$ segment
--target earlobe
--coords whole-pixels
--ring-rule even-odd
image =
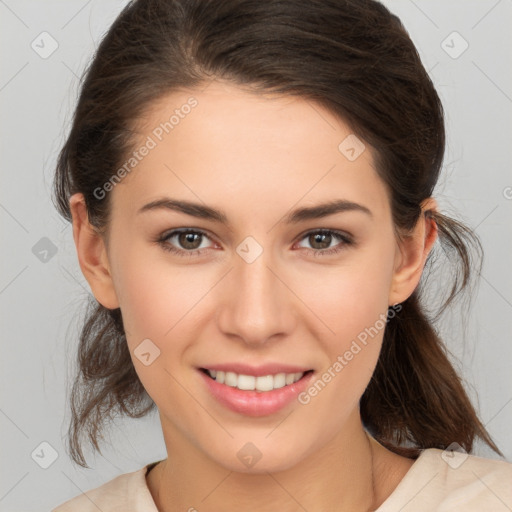
[[[70,208],[72,216],[73,228],[73,235],[80,267],[84,276],[88,282],[95,297],[101,305],[109,309],[115,309],[119,307],[119,302],[115,290],[110,270],[105,242],[103,238],[89,221],[84,197],[82,193],[77,193],[70,197]]]
[[[397,257],[395,261],[396,264],[391,285],[388,303],[391,305],[403,302],[413,293],[419,283],[427,258],[437,239],[438,233],[437,225],[435,221],[429,214],[430,211],[437,210],[437,204],[434,198],[429,198],[422,203],[422,212],[415,226],[410,234],[397,244]]]

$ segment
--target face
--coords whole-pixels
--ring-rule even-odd
[[[167,444],[179,450],[183,445],[198,456],[231,470],[253,472],[284,470],[321,451],[326,444],[347,430],[359,413],[358,404],[377,363],[388,306],[395,303],[392,284],[398,253],[387,190],[375,170],[370,146],[361,151],[351,138],[351,130],[330,112],[302,98],[255,95],[228,84],[213,82],[205,89],[176,92],[156,102],[139,123],[136,164],[110,192],[112,212],[107,251],[112,284],[122,313],[133,363],[142,383],[158,407]],[[325,215],[314,214],[319,205],[338,203],[341,207]],[[260,453],[262,459],[253,467],[245,461]]]

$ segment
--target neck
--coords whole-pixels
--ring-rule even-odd
[[[343,432],[337,435],[320,449],[289,469],[273,473],[238,473],[226,469],[207,458],[184,439],[166,435],[167,450],[171,457],[159,463],[147,476],[148,486],[159,511],[172,512],[185,510],[207,512],[222,510],[226,512],[243,510],[247,512],[270,510],[278,510],[285,512],[328,510],[345,511],[364,511],[373,510],[378,506],[375,486],[374,455],[376,444],[364,431],[358,414],[357,421],[352,421]]]

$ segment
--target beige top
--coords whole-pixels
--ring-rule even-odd
[[[450,458],[441,449],[424,449],[390,496],[375,512],[445,512],[449,511],[480,512],[484,511],[503,512],[512,510],[512,463],[453,452]],[[137,471],[121,475],[101,486],[80,495],[55,508],[52,512],[137,512],[158,512],[144,477],[149,469],[157,463],[152,463]]]

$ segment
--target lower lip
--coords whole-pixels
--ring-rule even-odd
[[[246,391],[220,383],[210,377],[202,370],[198,370],[211,393],[219,402],[231,410],[235,412],[254,417],[270,415],[279,411],[297,399],[298,395],[307,388],[313,376],[314,372],[306,373],[299,381],[281,388],[265,392],[251,391]]]

